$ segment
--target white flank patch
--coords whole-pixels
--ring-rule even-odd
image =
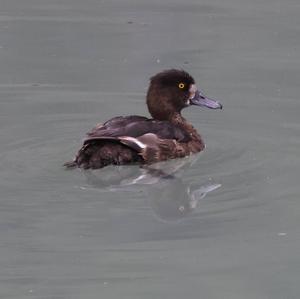
[[[124,140],[130,141],[136,144],[141,148],[144,149],[146,148],[146,144],[143,143],[137,139],[133,137],[131,137],[125,136],[127,137],[122,137],[123,141]]]

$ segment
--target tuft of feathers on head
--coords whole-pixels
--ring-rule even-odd
[[[150,80],[151,84],[155,85],[159,85],[163,87],[178,86],[181,84],[185,84],[184,85],[187,89],[191,84],[195,84],[194,78],[185,71],[183,70],[172,69],[168,69],[161,72],[157,74],[150,78]]]

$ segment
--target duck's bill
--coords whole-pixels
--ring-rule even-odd
[[[194,98],[193,96],[190,100],[191,105],[203,106],[212,109],[222,109],[222,105],[220,102],[210,98],[208,98],[202,94],[202,93],[197,90],[195,93]]]

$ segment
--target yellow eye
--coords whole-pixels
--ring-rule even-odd
[[[178,87],[181,89],[183,89],[185,86],[185,84],[183,83],[179,83]]]

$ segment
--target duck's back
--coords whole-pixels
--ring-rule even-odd
[[[83,168],[100,168],[112,164],[117,165],[133,163],[142,163],[144,162],[140,152],[143,148],[143,144],[140,140],[148,140],[151,146],[156,147],[155,140],[175,140],[181,142],[188,142],[191,136],[181,128],[167,121],[161,121],[145,118],[147,117],[132,115],[134,116],[121,116],[115,117],[102,124],[97,126],[87,133],[87,136],[82,147],[79,151],[74,161],[64,164],[68,167],[73,167],[77,166]]]

